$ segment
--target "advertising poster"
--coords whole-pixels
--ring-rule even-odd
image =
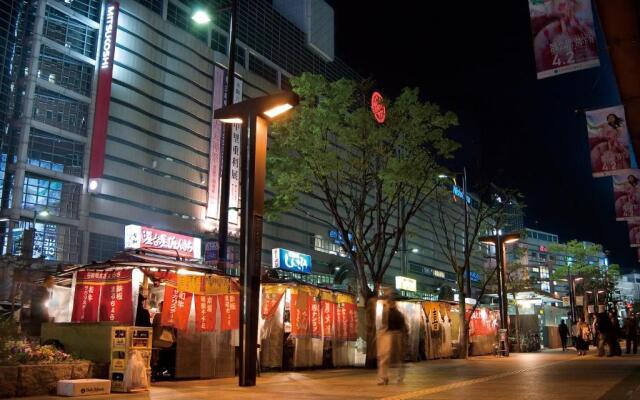
[[[640,215],[640,170],[630,170],[626,173],[613,176],[613,186],[615,205],[616,219],[620,221],[627,221],[637,219]]]
[[[590,155],[593,176],[598,177],[621,174],[632,168],[629,134],[625,120],[625,113],[623,105],[595,110],[590,110],[585,112],[587,125]]]
[[[599,66],[599,62],[591,0],[529,0],[530,19],[537,76],[540,79],[588,68]]]
[[[104,284],[101,291],[100,302],[100,311],[99,320],[107,322],[117,322],[123,324],[133,324],[132,280],[132,270],[123,270],[121,271],[109,271],[105,273],[104,280]]]
[[[632,247],[636,247],[640,248],[640,220],[636,221],[628,221],[629,239],[631,248]]]

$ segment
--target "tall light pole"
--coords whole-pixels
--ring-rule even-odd
[[[576,289],[575,284],[577,281],[581,281],[585,278],[581,277],[576,277],[572,278],[570,283],[571,287],[571,289],[574,298],[572,306],[572,312],[574,321],[578,320],[577,319],[577,308]],[[584,299],[583,301],[583,308],[584,306]]]
[[[277,94],[255,98],[227,106],[214,111],[214,118],[228,124],[242,123],[241,148],[241,165],[240,184],[241,188],[240,261],[240,361],[239,386],[255,386],[256,376],[259,299],[264,201],[266,170],[267,139],[269,120],[289,110],[298,103],[298,96],[289,91]]]
[[[505,248],[506,244],[514,243],[520,240],[520,233],[514,232],[515,233],[502,234],[500,230],[496,230],[496,234],[487,236],[480,237],[479,240],[482,243],[494,245],[496,250],[496,260],[498,272],[498,293],[500,301],[500,323],[501,329],[507,329],[507,338],[508,336],[508,322],[507,324],[508,315],[506,281],[506,263]]]
[[[218,269],[224,270],[227,258],[228,238],[228,221],[229,207],[231,158],[232,124],[224,124],[223,133],[222,164],[220,190],[221,195],[219,213],[218,242]],[[223,11],[230,8],[230,22],[229,31],[228,54],[227,91],[226,102],[227,106],[233,104],[235,81],[235,60],[237,48],[236,40],[238,0],[231,0],[231,4],[229,8],[218,9],[218,11]],[[198,23],[208,23],[210,19],[204,11],[198,10],[192,18]]]

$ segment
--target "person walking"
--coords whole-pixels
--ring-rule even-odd
[[[637,348],[638,326],[638,322],[636,314],[630,314],[625,320],[623,329],[626,339],[626,354],[630,354],[632,348],[633,350],[633,354],[637,354]]]
[[[562,321],[558,327],[558,331],[560,338],[562,346],[563,352],[566,351],[567,347],[567,342],[569,331],[569,330],[564,320],[560,320]]]
[[[579,356],[586,355],[589,349],[590,331],[589,325],[584,321],[584,318],[580,317],[579,321],[576,325],[576,349]]]
[[[405,350],[405,337],[407,333],[407,328],[404,316],[398,309],[394,298],[389,300],[386,326],[382,328],[378,336],[377,356],[378,360],[378,385],[387,385],[389,381],[389,367],[397,368],[398,372],[397,383],[403,383],[405,371],[403,362]]]
[[[598,357],[603,357],[605,354],[605,345],[609,343],[610,339],[610,335],[612,328],[611,321],[606,313],[602,312],[597,314],[596,321],[596,326],[598,338]],[[612,356],[613,348],[612,350],[611,345],[609,351],[610,356]]]

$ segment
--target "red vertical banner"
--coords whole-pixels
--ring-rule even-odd
[[[80,271],[76,273],[76,282],[75,287],[73,308],[71,322],[98,322],[98,310],[100,298],[100,294],[102,285],[102,276],[96,279],[96,275],[101,273],[90,271]]]
[[[335,311],[336,305],[334,302],[326,300],[323,298],[321,302],[322,333],[323,338],[334,338],[334,329]]]
[[[178,299],[177,280],[177,275],[173,273],[166,277],[161,319],[161,325],[171,327],[175,326],[175,316]]]
[[[189,316],[191,308],[191,304],[193,296],[193,293],[189,293],[178,291],[177,294],[177,299],[175,311],[175,328],[179,330],[187,330],[188,326]]]
[[[240,301],[238,293],[232,293],[228,294],[219,295],[218,298],[220,304],[221,330],[231,330],[239,328],[239,301]]]
[[[217,299],[215,295],[195,295],[195,306],[196,328],[196,332],[211,332],[215,330],[215,326],[217,309]]]
[[[310,316],[311,336],[314,338],[321,338],[322,336],[321,311],[320,306],[321,306],[321,302],[319,298],[314,296],[311,300],[310,305]]]
[[[104,30],[99,50],[101,55],[99,68],[98,83],[96,95],[94,121],[91,145],[91,155],[89,169],[89,178],[102,178],[104,171],[104,164],[106,145],[108,119],[109,111],[114,55],[116,44],[117,23],[119,10],[119,3],[116,1],[109,1],[105,7]]]
[[[307,292],[299,289],[296,294],[292,289],[291,297],[290,310],[291,335],[295,337],[307,337],[309,334],[309,306],[310,298]]]
[[[335,338],[339,340],[347,340],[347,314],[346,310],[345,303],[338,303],[336,306],[335,331]]]
[[[133,324],[132,280],[132,269],[126,270],[109,271],[104,274],[104,286],[102,287],[100,299],[100,308],[99,321],[104,322],[117,322],[123,324]]]
[[[262,294],[261,315],[263,319],[267,319],[271,317],[275,312],[283,296],[285,291],[285,286],[262,285]]]
[[[346,327],[346,340],[353,341],[357,340],[357,305],[355,304],[347,303],[343,305],[345,309]]]

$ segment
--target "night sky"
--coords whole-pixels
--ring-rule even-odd
[[[424,98],[458,114],[461,124],[451,135],[465,147],[458,153],[455,168],[468,167],[470,184],[489,178],[500,186],[519,189],[525,195],[527,227],[559,234],[561,242],[576,239],[601,243],[610,253],[610,259],[625,270],[638,269],[634,250],[629,247],[626,223],[615,221],[611,178],[592,178],[583,109],[604,107],[620,103],[613,73],[607,54],[601,30],[597,28],[601,63],[599,67],[540,80],[536,79],[527,0],[503,0],[491,2],[453,0],[422,3],[420,8],[415,2],[361,2],[329,0],[335,11],[336,37],[336,54],[364,76],[373,78],[385,96],[396,96],[404,86],[419,87]]]

